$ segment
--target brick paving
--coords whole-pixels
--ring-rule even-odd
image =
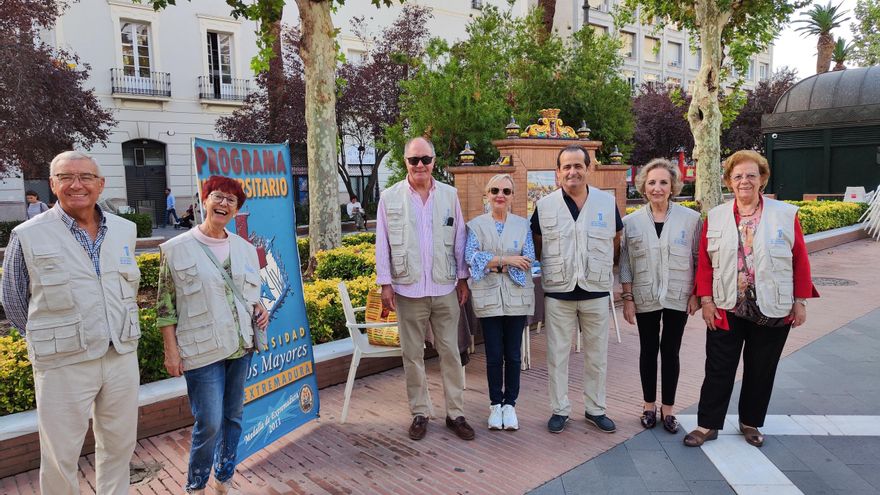
[[[425,439],[415,443],[406,436],[409,420],[401,368],[356,380],[348,424],[340,425],[343,385],[321,389],[322,417],[292,433],[239,465],[236,481],[239,492],[246,494],[413,494],[470,494],[525,493],[614,448],[642,431],[637,419],[641,411],[641,394],[638,373],[638,341],[636,329],[620,319],[623,343],[609,343],[608,415],[618,423],[616,434],[604,434],[584,422],[581,380],[583,361],[577,353],[572,355],[570,373],[574,419],[562,434],[554,435],[545,431],[549,413],[544,334],[531,333],[533,369],[523,372],[518,411],[520,430],[516,432],[490,432],[485,427],[488,405],[484,355],[480,345],[467,368],[466,413],[478,436],[472,443],[459,440],[443,424],[442,390],[437,359],[428,362],[429,386],[439,418],[432,419]],[[877,244],[867,239],[812,254],[813,277],[837,277],[857,281],[858,286],[819,286],[822,298],[809,304],[807,325],[792,332],[785,350],[786,355],[880,306],[873,283],[880,278],[880,264],[868,260],[877,260]],[[182,493],[190,432],[188,428],[141,440],[132,462],[154,468],[156,472],[131,488],[131,493],[146,494]],[[681,349],[681,375],[677,402],[682,409],[696,403],[702,378],[705,333],[697,318],[690,318]],[[38,492],[36,470],[0,480],[0,493],[30,495]],[[85,456],[80,461],[82,493],[94,493],[94,456]]]

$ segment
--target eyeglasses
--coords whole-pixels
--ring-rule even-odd
[[[501,191],[505,196],[509,196],[513,194],[513,190],[510,188],[505,188],[501,189],[497,187],[493,187],[488,190],[490,194],[494,195],[498,195]]]
[[[238,201],[236,197],[228,196],[215,192],[211,192],[208,196],[220,204],[224,202],[233,207],[237,205]]]
[[[417,166],[420,162],[426,166],[432,162],[434,158],[433,156],[422,156],[418,157],[407,157],[406,160],[411,166]]]
[[[90,185],[96,182],[100,177],[94,174],[88,173],[74,174],[76,173],[58,173],[53,176],[62,184],[73,184],[78,178],[82,185]]]
[[[745,179],[749,181],[749,182],[753,182],[757,181],[760,175],[751,173],[749,174],[739,174],[731,177],[732,182],[738,183]]]

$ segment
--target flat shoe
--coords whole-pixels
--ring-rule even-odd
[[[643,411],[643,414],[640,419],[641,425],[646,429],[650,429],[656,427],[656,409],[652,410],[647,410]]]
[[[706,441],[715,440],[718,436],[718,430],[714,429],[711,429],[704,433],[696,429],[686,435],[683,440],[684,445],[691,447],[698,447],[703,445]]]
[[[742,432],[747,443],[753,446],[757,447],[761,447],[764,442],[764,436],[757,428],[749,426],[743,425],[740,421],[739,426],[740,431]]]
[[[663,415],[661,410],[661,422],[665,430],[670,433],[674,434],[678,432],[679,427],[679,423],[674,415]]]

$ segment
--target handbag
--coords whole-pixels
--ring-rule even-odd
[[[234,284],[226,270],[222,266],[218,260],[206,245],[198,243],[209,258],[219,270],[226,284],[231,290],[240,303],[247,309],[249,306],[235,284]],[[252,315],[251,324],[254,337],[254,344],[258,351],[262,351],[268,348],[268,340],[267,331],[259,327],[257,323],[257,316],[254,312]]]
[[[768,317],[763,314],[757,304],[755,288],[753,284],[749,283],[745,291],[744,298],[734,311],[734,315],[738,317],[759,325],[774,328],[783,327],[789,324],[787,317]],[[737,228],[739,249],[745,263],[746,258],[739,228]]]

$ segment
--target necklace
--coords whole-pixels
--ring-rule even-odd
[[[739,212],[740,217],[750,217],[754,215],[757,211],[760,205],[756,205],[752,212],[747,214],[740,211]]]

